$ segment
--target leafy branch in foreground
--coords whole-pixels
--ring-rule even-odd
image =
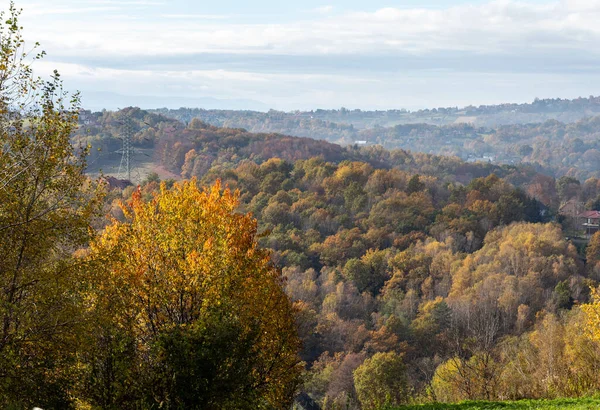
[[[79,272],[76,261],[71,257],[73,251],[87,242],[89,235],[89,222],[100,198],[84,174],[86,149],[76,152],[70,142],[70,137],[76,128],[79,105],[78,94],[69,101],[56,71],[48,82],[34,77],[31,66],[32,62],[43,57],[43,51],[30,58],[26,51],[19,21],[20,11],[11,3],[8,16],[0,15],[0,256],[0,386],[0,404],[3,408],[8,403],[39,400],[50,405],[60,406],[67,402],[66,392],[68,361],[72,359],[76,340],[76,328],[80,323],[78,294]]]

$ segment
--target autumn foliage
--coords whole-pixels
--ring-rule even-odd
[[[329,409],[372,409],[414,402],[540,398],[593,395],[600,391],[600,233],[588,239],[572,237],[578,223],[557,215],[559,202],[569,199],[595,206],[600,204],[600,180],[542,175],[531,167],[464,163],[457,158],[372,147],[343,147],[321,141],[212,126],[195,119],[187,125],[135,108],[95,114],[79,111],[77,95],[69,103],[57,73],[47,82],[35,79],[25,57],[17,10],[11,4],[9,20],[0,19],[0,408],[155,409],[289,409],[297,402]],[[163,181],[154,173],[136,188],[98,184],[85,175],[88,147],[76,143],[90,143],[114,152],[120,114],[130,117],[136,145],[155,149],[156,161],[187,181]],[[406,133],[420,145],[445,136],[429,126],[395,126],[397,138]],[[471,132],[471,125],[447,126],[443,132]],[[485,137],[500,140],[511,138],[508,128]],[[528,156],[543,155],[537,145],[518,150]],[[80,128],[79,113],[93,124]],[[332,131],[354,132],[352,128],[332,127]],[[535,134],[545,127],[525,127]]]
[[[291,303],[283,291],[280,273],[271,263],[268,252],[259,248],[256,239],[257,222],[249,215],[238,213],[238,195],[227,189],[222,191],[219,182],[209,189],[200,190],[193,180],[175,185],[170,191],[164,184],[152,200],[144,202],[139,191],[134,194],[130,203],[123,206],[126,222],[114,221],[92,245],[89,257],[97,268],[95,291],[91,297],[92,307],[103,320],[104,331],[125,335],[134,345],[133,361],[150,373],[155,372],[163,374],[160,378],[169,382],[157,389],[154,381],[154,398],[146,398],[141,394],[139,400],[157,400],[175,408],[220,408],[224,403],[233,408],[286,408],[291,402],[300,371],[297,353],[299,346]],[[181,338],[200,347],[200,351],[189,352],[191,360],[206,348],[215,368],[207,368],[203,360],[189,367],[175,357],[191,347],[182,345],[173,351],[173,344],[181,343]],[[236,375],[236,379],[228,380],[230,374]],[[214,332],[224,332],[216,338]],[[115,403],[124,398],[114,397]]]

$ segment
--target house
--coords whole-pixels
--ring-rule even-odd
[[[600,228],[600,211],[586,211],[578,215],[579,220],[581,225],[585,231],[586,235],[590,236],[597,232]]]

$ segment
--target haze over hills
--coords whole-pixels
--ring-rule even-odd
[[[244,110],[267,111],[268,106],[258,101],[239,99],[221,99],[210,97],[184,97],[168,95],[164,96],[150,95],[125,95],[117,93],[105,91],[86,91],[81,94],[83,94],[82,103],[87,109],[95,111],[108,110],[115,110],[129,106],[136,106],[147,109],[157,107],[163,107],[174,109],[183,106],[206,107],[207,109],[230,110]]]
[[[567,175],[583,180],[593,176],[600,176],[600,143],[598,130],[600,126],[600,96],[572,100],[552,99],[535,101],[529,104],[505,104],[501,105],[457,108],[442,108],[410,112],[406,110],[368,111],[342,109],[293,112],[179,108],[175,109],[162,108],[150,110],[128,109],[119,113],[94,113],[85,110],[81,117],[83,128],[80,136],[92,141],[95,148],[104,147],[101,156],[93,155],[90,169],[114,173],[118,170],[119,130],[110,123],[120,115],[153,116],[153,123],[167,122],[172,119],[178,130],[185,130],[187,125],[198,120],[217,127],[242,129],[259,134],[277,134],[316,139],[342,145],[378,145],[388,149],[400,149],[429,154],[455,156],[465,161],[480,161],[498,164],[530,164],[539,170],[556,177]],[[147,133],[153,133],[151,140],[158,146],[168,139],[163,131],[157,133],[139,122],[136,140],[139,148],[150,149],[148,145],[141,142]],[[145,164],[140,167],[149,170],[153,151],[138,160]],[[181,169],[173,169],[177,176]]]
[[[318,120],[352,126],[359,129],[394,126],[400,124],[412,124],[421,123],[435,125],[445,125],[462,123],[492,127],[500,125],[539,123],[549,120],[555,120],[568,123],[600,114],[600,97],[591,96],[586,98],[568,99],[537,99],[530,103],[519,104],[515,103],[507,103],[496,105],[488,105],[457,107],[443,107],[410,111],[405,109],[381,110],[374,111],[343,108],[338,110],[316,109],[308,111],[296,111],[286,112],[271,110],[267,113],[257,112],[235,113],[235,108],[216,110],[205,107],[199,108],[159,109],[151,110],[187,122],[193,118],[198,118],[213,125],[239,127],[246,128],[252,131],[282,131],[268,128],[284,125],[287,121],[302,120]]]

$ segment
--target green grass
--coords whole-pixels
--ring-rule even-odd
[[[600,399],[559,399],[557,400],[527,400],[511,402],[487,402],[479,401],[455,403],[456,404],[430,404],[405,406],[389,408],[388,410],[483,410],[494,410],[498,409],[513,410],[557,410],[561,409],[574,410],[581,410],[600,409]]]

